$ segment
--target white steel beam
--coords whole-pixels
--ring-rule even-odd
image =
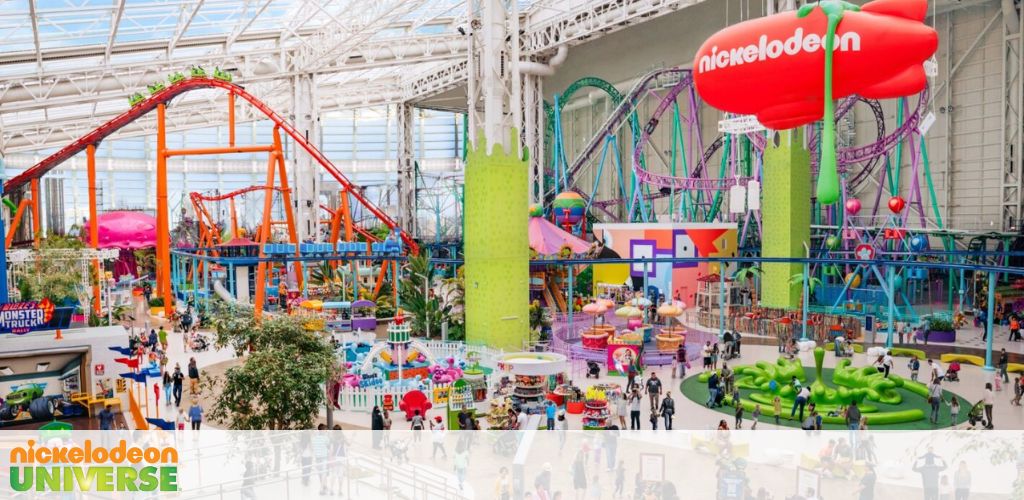
[[[1013,0],[1003,0],[1001,15],[1004,19],[1003,32],[1002,98],[1003,102],[1002,125],[1003,134],[1001,148],[1002,173],[1001,178],[1002,207],[1001,211],[1002,229],[1006,231],[1016,231],[1020,229],[1024,215],[1024,151],[1024,80],[1024,36],[1024,18],[1019,11],[1020,5],[1014,4]]]
[[[205,2],[205,0],[198,0],[195,6],[184,22],[180,23],[176,33],[167,46],[167,50],[168,54],[172,53],[177,44],[187,31],[201,8]]]
[[[35,50],[35,55],[37,70],[42,70],[42,50],[39,37],[39,22],[36,10],[35,0],[28,0],[29,14],[31,22],[33,35],[33,39]]]
[[[117,5],[111,20],[111,29],[104,55],[104,63],[109,64],[111,54],[124,11],[126,0],[118,0]]]

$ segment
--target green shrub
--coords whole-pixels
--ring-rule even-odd
[[[164,305],[164,299],[161,297],[154,297],[149,300],[149,307],[153,308],[154,307],[163,307]]]
[[[928,318],[927,325],[927,329],[931,331],[953,331],[954,329],[952,322],[948,319],[941,317],[936,316],[932,316]]]

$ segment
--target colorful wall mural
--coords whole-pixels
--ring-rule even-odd
[[[609,256],[609,250],[617,254],[619,258],[638,258],[659,257],[664,258],[735,257],[737,248],[737,225],[728,223],[635,223],[631,224],[595,224],[592,230],[597,241],[603,241],[605,249],[604,256]],[[594,295],[602,293],[602,285],[627,285],[638,291],[643,289],[646,278],[647,296],[654,290],[668,299],[679,299],[688,304],[692,304],[699,277],[718,272],[718,264],[703,262],[667,262],[655,264],[642,263],[594,265]]]

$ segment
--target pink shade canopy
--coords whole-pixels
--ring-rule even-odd
[[[564,246],[569,246],[573,253],[586,253],[590,248],[590,244],[584,240],[572,234],[567,232],[545,219],[538,217],[530,217],[528,231],[530,247],[541,255],[557,255]]]
[[[99,248],[139,249],[143,248],[154,247],[156,243],[156,218],[143,212],[125,211],[105,212],[98,216],[98,238]],[[88,245],[90,241],[90,228],[91,220],[84,225],[83,238]]]

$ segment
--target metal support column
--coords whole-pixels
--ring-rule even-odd
[[[1015,5],[1014,0],[1002,0],[1004,54],[1002,70],[1002,88],[1003,106],[1002,123],[1003,137],[1001,153],[1001,161],[1003,169],[1001,180],[1002,206],[1001,211],[1003,230],[1014,231],[1019,230],[1024,209],[1024,188],[1022,184],[1024,164],[1024,96],[1022,72],[1024,72],[1024,42],[1021,37],[1024,32],[1024,15],[1021,15],[1019,4]]]
[[[416,225],[417,216],[415,207],[416,201],[416,179],[414,170],[413,149],[414,124],[413,117],[413,105],[406,103],[399,103],[397,107],[398,129],[398,165],[397,169],[398,177],[398,221],[401,229],[414,237],[418,236]]]
[[[292,147],[292,156],[295,167],[292,172],[294,193],[293,204],[297,221],[298,240],[301,242],[310,240],[319,241],[318,219],[319,203],[318,199],[322,182],[319,166],[315,164],[312,157],[301,148]],[[314,76],[306,74],[295,77],[293,106],[294,122],[296,129],[303,133],[308,142],[319,148],[321,144],[320,138],[321,128]]]

